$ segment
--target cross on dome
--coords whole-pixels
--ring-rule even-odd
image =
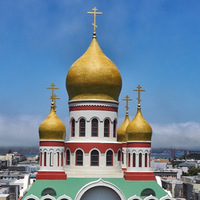
[[[130,99],[128,95],[123,99],[121,100],[126,101],[126,114],[128,114],[129,107],[128,106],[128,102],[133,100],[131,99]]]
[[[136,87],[139,89],[135,89],[132,91],[137,91],[138,93],[138,99],[137,97],[138,102],[138,106],[140,106],[140,102],[142,101],[140,97],[140,92],[144,92],[145,90],[140,88],[143,88],[139,85]]]
[[[93,34],[94,35],[96,35],[96,27],[97,29],[96,20],[96,16],[97,14],[100,15],[104,14],[101,12],[97,12],[98,9],[95,7],[91,10],[93,10],[93,12],[88,11],[87,14],[93,14],[94,16],[94,23],[92,23],[93,27],[94,27]]]
[[[51,89],[52,91],[52,95],[50,96],[50,100],[51,98],[53,105],[54,103],[55,109],[56,107],[56,100],[61,98],[57,97],[57,96],[54,92],[55,89],[59,89],[57,86],[56,88],[54,83],[53,82],[50,86],[52,87],[47,87],[47,89]]]

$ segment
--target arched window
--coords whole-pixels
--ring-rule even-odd
[[[53,164],[53,152],[50,152],[50,165],[52,168]]]
[[[133,153],[133,167],[135,167],[135,163],[136,155],[137,154]]]
[[[76,165],[81,166],[83,165],[83,152],[81,150],[77,150],[76,153]]]
[[[128,155],[128,167],[130,167],[130,152]]]
[[[80,122],[80,131],[79,135],[80,137],[84,137],[85,135],[85,119],[82,118],[82,120],[81,118],[79,124]]]
[[[63,151],[61,154],[61,166],[63,166]]]
[[[66,156],[66,165],[70,165],[70,151],[71,150],[67,149]]]
[[[109,126],[110,122],[109,124],[109,119],[106,119],[104,122],[104,137],[109,137]]]
[[[91,153],[91,166],[99,166],[99,152],[97,150],[93,150]]]
[[[145,153],[145,167],[147,167],[147,161],[148,155],[149,154]]]
[[[113,137],[116,137],[116,120],[114,120],[113,127]]]
[[[113,153],[110,149],[108,152],[107,150],[106,159],[106,166],[113,166]]]
[[[156,196],[156,195],[155,191],[150,188],[147,188],[142,191],[140,196],[145,197],[152,195],[152,196]]]
[[[124,153],[122,151],[122,164],[124,164]]]
[[[121,161],[121,151],[119,149],[118,154],[118,161]]]
[[[44,166],[46,166],[46,162],[47,156],[46,157],[47,153],[45,151],[44,153]]]
[[[139,167],[142,167],[142,153],[139,153]]]
[[[71,137],[74,137],[75,135],[75,120],[73,118],[71,121]]]
[[[42,166],[42,152],[40,152],[40,166]]]
[[[41,196],[51,195],[52,196],[57,196],[56,192],[53,188],[47,187],[49,188],[45,188],[41,193]]]
[[[60,163],[59,160],[60,162],[59,156],[59,152],[57,152],[57,166],[61,165],[60,164]]]
[[[94,137],[98,136],[98,121],[95,117],[92,121],[92,136],[94,136]]]

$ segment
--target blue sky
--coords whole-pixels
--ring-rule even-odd
[[[68,97],[65,87],[65,81],[68,70],[75,60],[83,54],[91,42],[93,28],[91,24],[93,20],[92,16],[85,14],[95,6],[103,12],[103,16],[97,16],[97,36],[99,44],[106,55],[116,64],[122,76],[123,85],[120,97],[119,118],[119,124],[123,121],[125,112],[124,103],[120,100],[128,94],[134,100],[130,105],[130,115],[131,120],[136,113],[137,95],[132,91],[139,84],[147,91],[142,94],[142,111],[145,118],[151,125],[154,131],[153,140],[154,147],[164,146],[175,147],[185,147],[197,146],[200,142],[199,136],[200,132],[200,91],[199,87],[200,61],[200,0],[128,0],[124,1],[76,0],[72,1],[66,0],[28,0],[6,1],[0,0],[0,66],[1,70],[0,81],[0,145],[34,145],[38,143],[38,126],[49,113],[50,103],[49,97],[51,92],[45,89],[53,82],[61,89],[56,94],[61,98],[58,102],[57,114],[68,127]]]

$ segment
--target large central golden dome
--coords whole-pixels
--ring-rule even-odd
[[[94,36],[89,47],[85,53],[76,61],[73,64],[69,70],[66,80],[66,86],[68,93],[69,97],[69,101],[80,100],[89,100],[87,99],[96,100],[103,100],[118,101],[118,97],[120,93],[122,85],[122,81],[121,76],[117,68],[113,62],[104,54],[98,44],[97,40]]]

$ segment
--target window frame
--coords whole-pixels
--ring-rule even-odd
[[[91,151],[90,156],[90,165],[93,166],[99,166],[99,151],[95,149]],[[97,152],[97,155],[93,155],[92,154],[93,152]],[[93,158],[94,156],[97,157],[97,160],[93,160]],[[92,163],[94,162],[98,163],[96,165]]]
[[[75,119],[73,117],[71,120],[71,137],[75,137]]]
[[[76,159],[74,160],[76,160],[75,164],[77,165],[75,166],[83,166],[83,151],[80,149],[79,148],[76,152]],[[78,156],[81,156],[81,159],[79,160],[78,161]],[[78,152],[81,152],[81,155],[78,155]],[[77,163],[80,162],[80,164]]]
[[[105,119],[104,122],[104,133],[104,137],[110,137],[110,120],[109,119]],[[107,122],[108,120],[108,127],[106,127],[105,123]],[[105,128],[107,128],[107,134],[105,134],[106,133]]]
[[[79,136],[81,137],[85,137],[86,129],[86,120],[83,118],[82,117],[79,121]],[[82,127],[81,121],[83,120],[84,122],[84,126]],[[85,134],[82,134],[82,130],[80,129],[84,129],[83,133]]]
[[[113,158],[114,156],[113,156],[113,151],[112,150],[109,150],[106,152],[106,166],[113,166]],[[108,155],[111,152],[111,155]],[[109,160],[111,156],[111,160]],[[108,157],[109,156],[109,157]],[[109,159],[108,159],[109,158]]]
[[[91,137],[98,137],[98,132],[99,130],[98,131],[99,127],[98,129],[99,123],[99,122],[97,118],[93,118],[91,122]],[[95,128],[94,126],[93,122],[94,124],[94,119],[97,123],[97,125]],[[96,133],[97,131],[96,135],[92,134],[94,133],[93,130],[94,129],[96,128]]]

